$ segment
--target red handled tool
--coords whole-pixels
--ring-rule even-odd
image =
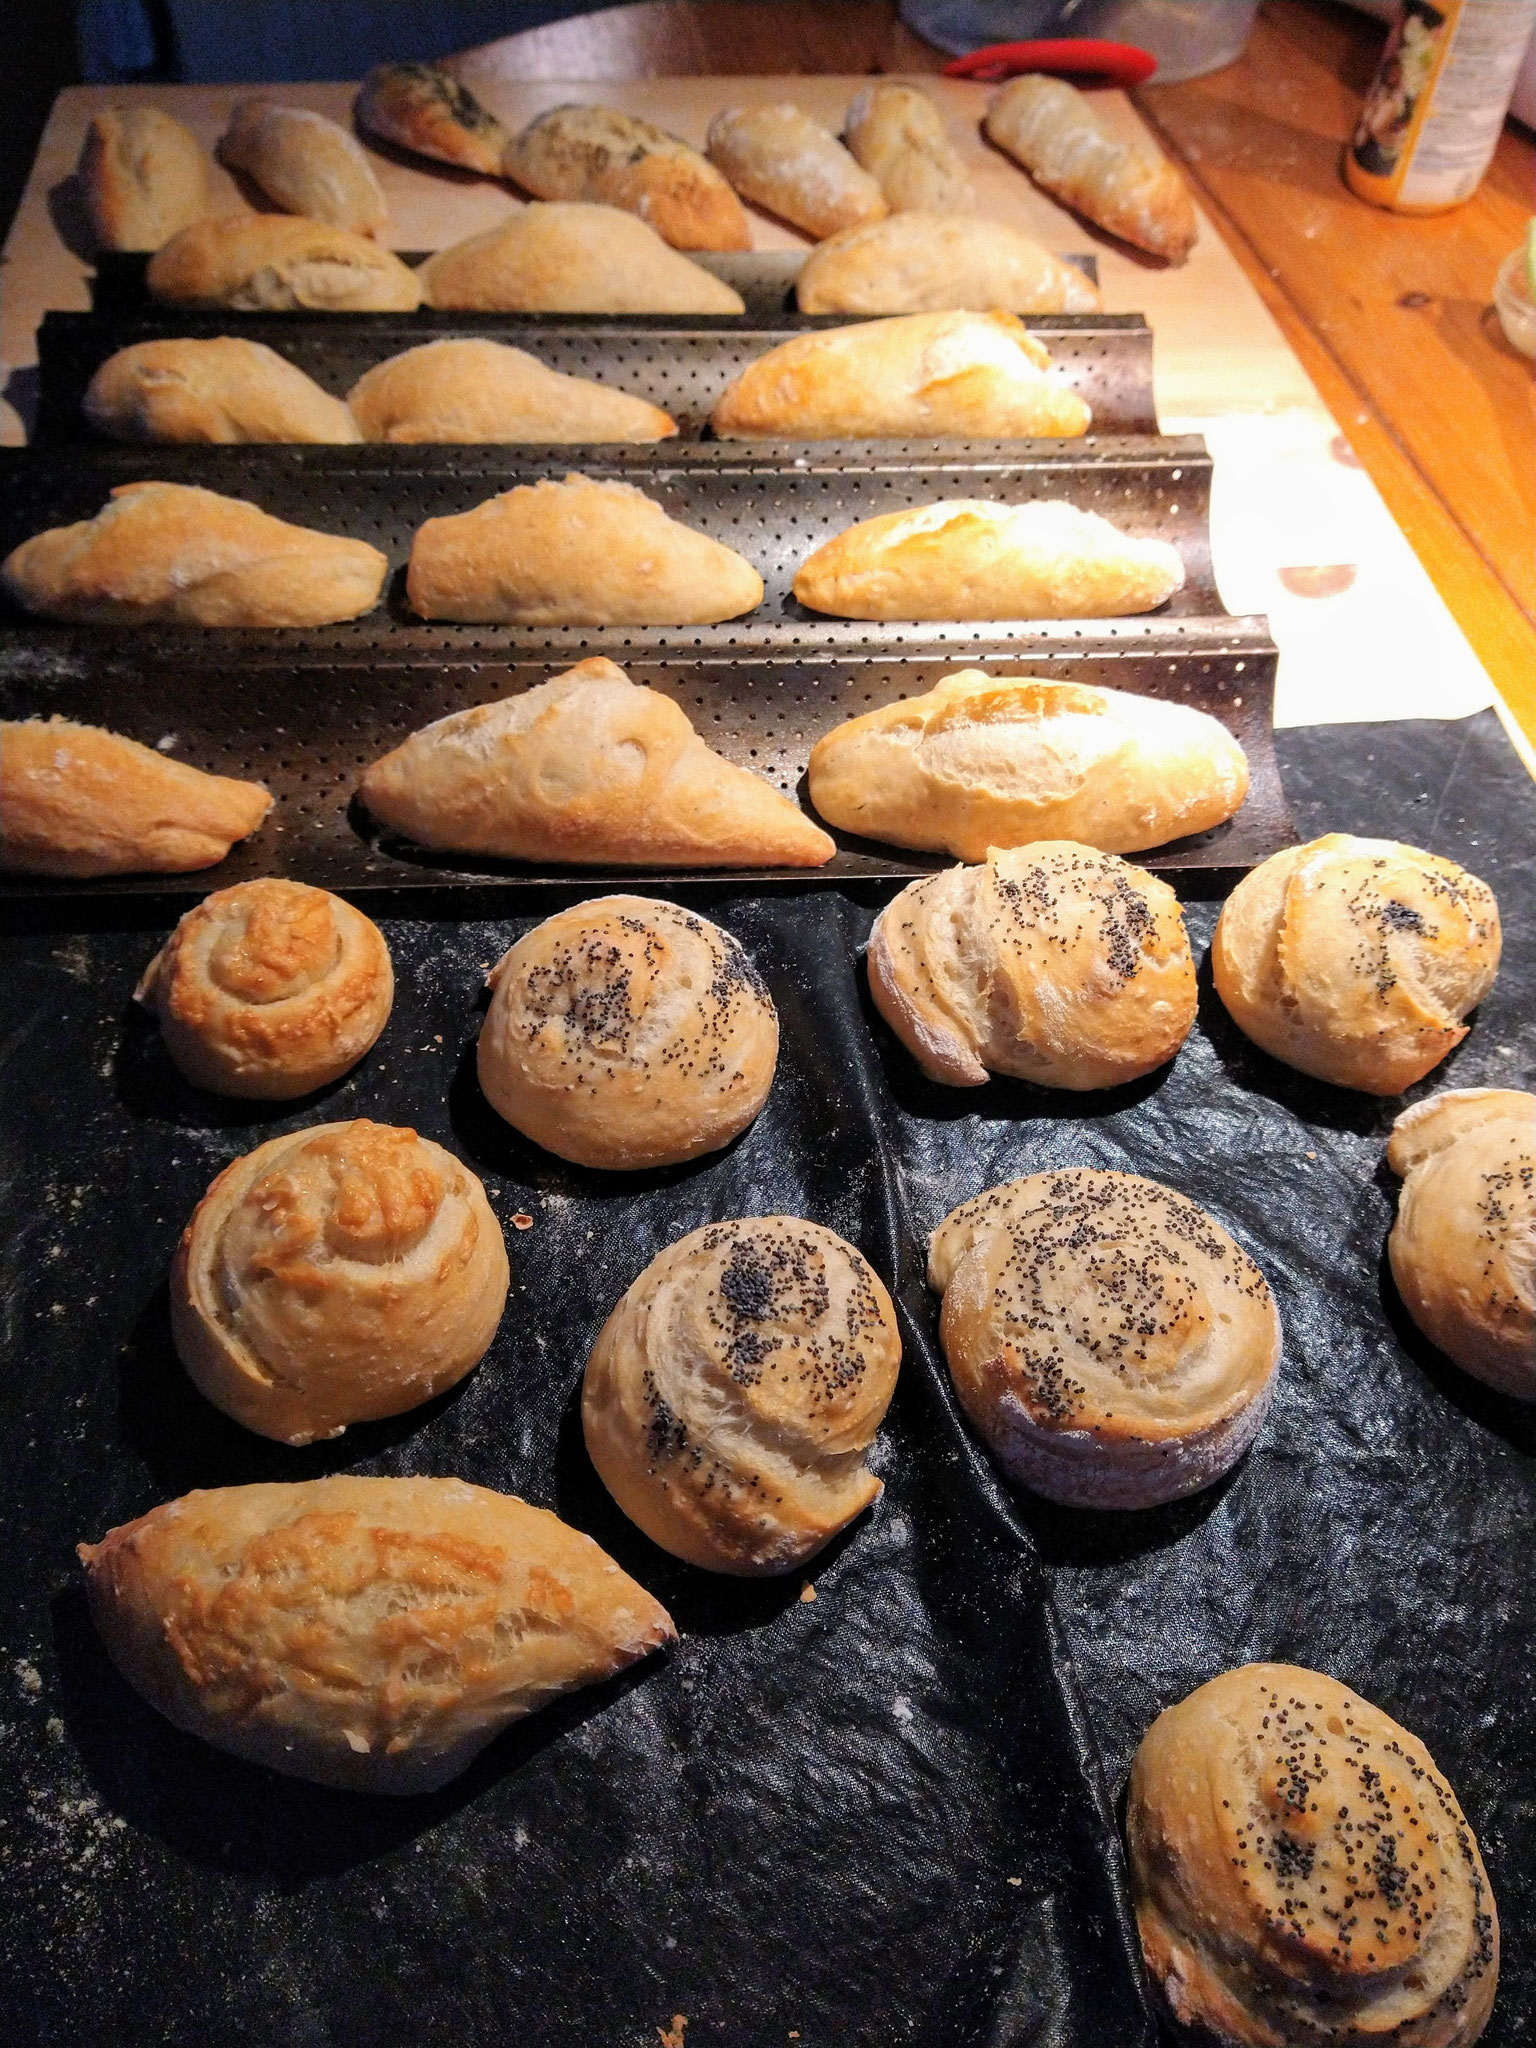
[[[996,82],[1028,71],[1090,77],[1093,82],[1127,89],[1145,82],[1156,70],[1156,60],[1146,51],[1131,45],[1091,39],[1060,38],[995,44],[980,48],[943,66],[943,76]]]

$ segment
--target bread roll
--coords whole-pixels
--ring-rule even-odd
[[[882,77],[862,87],[847,109],[843,139],[858,163],[877,180],[890,210],[972,213],[978,201],[974,185],[949,137],[942,116],[927,94],[915,87]]]
[[[477,1064],[480,1085],[496,1113],[545,1149],[583,1166],[631,1170],[677,1164],[726,1145],[756,1118],[771,1088],[778,1050],[778,1021],[766,987],[735,937],[700,916],[662,901],[621,894],[592,900],[545,919],[507,952],[489,977],[493,995],[478,1041]]]
[[[224,165],[247,176],[281,209],[358,235],[377,236],[388,225],[388,205],[367,155],[353,137],[337,123],[310,109],[282,106],[258,97],[237,102],[216,151]]]
[[[1536,1400],[1536,1095],[1514,1090],[1468,1089],[1443,1092],[1412,1105],[1395,1120],[1386,1161],[1404,1182],[1388,1247],[1394,1281],[1413,1320],[1432,1343],[1472,1375],[1521,1400]]]
[[[173,237],[151,260],[146,275],[151,296],[176,305],[254,311],[414,311],[421,303],[421,279],[396,256],[365,237],[311,220],[275,214],[240,214],[196,222]]]
[[[708,155],[740,195],[821,239],[859,224],[884,218],[888,210],[878,182],[864,170],[831,132],[792,103],[728,109],[716,115],[708,130]]]
[[[955,309],[1049,313],[1094,311],[1100,306],[1098,290],[1080,270],[1050,253],[1020,230],[1006,223],[921,210],[894,212],[885,220],[850,228],[820,244],[807,258],[796,283],[797,304],[803,313],[894,314]]]
[[[891,844],[947,852],[965,861],[981,861],[991,848],[1023,845],[1035,840],[1073,839],[1106,852],[1133,852],[1210,829],[1238,811],[1248,790],[1248,767],[1240,745],[1217,720],[1193,708],[1150,697],[1024,676],[992,678],[975,669],[946,676],[931,691],[849,720],[818,740],[809,760],[809,793],[818,812],[834,826]]]
[[[510,1277],[502,1233],[478,1179],[441,1147],[411,1131],[362,1120],[322,1124],[271,1139],[232,1163],[212,1182],[182,1235],[170,1277],[171,1323],[176,1349],[190,1377],[211,1402],[246,1428],[292,1446],[341,1435],[348,1425],[403,1413],[453,1386],[479,1362],[496,1334]]]
[[[1089,406],[1052,371],[1048,353],[1012,314],[949,312],[867,322],[854,327],[795,336],[753,361],[724,393],[712,413],[712,427],[720,438],[785,437],[805,439],[945,435],[979,438],[1082,435],[1090,422]]]
[[[682,140],[638,117],[598,105],[565,104],[540,114],[510,140],[503,158],[503,172],[541,200],[595,202],[641,216],[673,248],[717,251],[749,249],[752,239],[746,215],[726,180],[706,158]]]
[[[894,1392],[902,1352],[893,1306],[881,1281],[855,1247],[816,1223],[776,1215],[716,1223],[688,1234],[661,1252],[624,1294],[595,1342],[584,1373],[582,1415],[586,1444],[597,1472],[623,1511],[657,1544],[690,1563],[730,1575],[772,1575],[800,1568],[881,1494],[882,1486],[863,1461]]]
[[[208,161],[200,140],[185,125],[152,105],[108,109],[91,117],[77,171],[97,245],[107,251],[153,251],[208,210]]]
[[[883,911],[872,928],[867,955],[871,994],[882,1015],[931,1079],[954,1086],[981,1086],[992,1071],[1074,1091],[1115,1086],[1147,1074],[1173,1058],[1193,1027],[1198,1003],[1195,970],[1177,898],[1168,886],[1137,867],[1070,841],[1044,841],[1008,851],[993,848],[982,866],[957,868],[910,883]]]
[[[676,1637],[668,1614],[587,1537],[522,1501],[451,1478],[337,1476],[193,1492],[79,1547],[94,1620],[114,1661],[137,1690],[176,1725],[234,1754],[284,1773],[350,1789],[396,1794],[431,1792],[458,1774],[501,1729],[575,1687],[605,1679]]]
[[[94,428],[123,441],[153,443],[354,443],[363,438],[347,405],[329,394],[276,351],[260,343],[223,335],[218,338],[153,340],[130,345],[108,358],[93,375],[82,402],[85,417]]]
[[[630,682],[622,667],[593,657],[521,695],[451,715],[421,730],[365,771],[359,794],[374,817],[423,846],[526,860],[686,867],[819,866],[835,852],[834,842],[769,782],[710,750],[672,699]]]
[[[1454,862],[1396,842],[1332,834],[1272,856],[1243,879],[1223,906],[1210,956],[1217,993],[1240,1030],[1272,1056],[1316,1078],[1382,1096],[1396,1095],[1429,1073],[1468,1033],[1463,1019],[1485,996],[1497,973],[1501,942],[1498,906],[1489,887]]]
[[[811,609],[860,620],[956,620],[1098,618],[1144,613],[1158,607],[1183,588],[1185,570],[1177,551],[1166,541],[1129,537],[1100,516],[1062,501],[1041,500],[1014,505],[993,501],[952,499],[862,520],[817,548],[802,564],[794,580],[794,596]]]
[[[418,155],[493,177],[500,175],[503,156],[511,137],[499,120],[484,107],[467,88],[441,67],[425,63],[402,62],[380,64],[367,75],[353,103],[354,120],[360,129]]]
[[[273,805],[270,793],[261,785],[208,774],[116,733],[55,717],[0,723],[0,871],[83,878],[135,872],[184,873],[212,866],[225,857],[233,843],[255,831]]]
[[[1177,263],[1184,261],[1199,232],[1193,205],[1182,177],[1146,136],[1124,141],[1103,126],[1086,96],[1062,79],[1031,74],[1011,80],[992,101],[983,123],[987,137],[1016,160],[1054,198],[1120,238]]]
[[[676,436],[676,424],[666,413],[642,400],[590,380],[557,373],[526,352],[489,339],[461,338],[429,342],[374,365],[352,388],[347,399],[365,440],[416,444],[424,442],[648,443]]]
[[[1424,1744],[1378,1709],[1326,1675],[1283,1664],[1252,1664],[1214,1678],[1152,1722],[1131,1767],[1126,1820],[1133,1893],[1144,1958],[1174,2017],[1223,2043],[1389,2048],[1469,2048],[1488,2022],[1499,1974],[1499,1929],[1494,1901],[1472,1831]]]
[[[633,485],[572,475],[515,487],[465,513],[427,520],[413,538],[406,591],[412,608],[423,618],[528,625],[679,625],[718,622],[753,610],[765,590],[759,573],[732,549],[669,518],[662,508]]]
[[[368,917],[334,894],[296,882],[268,877],[217,891],[184,915],[142,976],[134,997],[154,1012],[175,1066],[194,1084],[227,1096],[287,1101],[337,1080],[374,1045],[389,1018],[393,995],[392,963],[384,937]]]
[[[1255,1263],[1207,1213],[1163,1185],[1128,1174],[1078,1168],[1037,1174],[985,1191],[951,1213],[929,1239],[928,1283],[943,1295],[940,1338],[959,1401],[1007,1473],[1034,1491],[1068,1506],[1113,1509],[1145,1508],[1189,1495],[1218,1480],[1251,1445],[1268,1407],[1281,1346],[1279,1318],[1269,1288]]]
[[[376,605],[388,567],[387,557],[366,543],[286,523],[249,503],[194,486],[148,481],[117,486],[96,517],[39,533],[15,548],[0,566],[0,588],[24,609],[49,618],[78,623],[122,625],[176,623],[226,627],[314,626],[353,619]]]
[[[436,309],[560,313],[742,314],[746,304],[734,289],[670,247],[644,221],[610,206],[530,203],[501,225],[477,234],[429,258],[420,271],[428,303]]]

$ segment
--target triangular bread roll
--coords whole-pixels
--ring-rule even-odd
[[[712,752],[672,700],[631,682],[621,667],[595,657],[521,695],[449,716],[421,730],[365,771],[360,797],[377,820],[428,848],[527,860],[688,867],[819,867],[835,852],[834,841],[767,781]]]
[[[419,273],[428,305],[438,309],[528,312],[742,314],[745,301],[728,285],[669,246],[646,222],[615,207],[579,202],[537,202],[525,206],[502,225],[469,237],[430,257]]]
[[[675,436],[678,428],[669,415],[643,400],[588,379],[559,373],[524,351],[487,338],[445,338],[404,351],[371,367],[350,390],[347,402],[364,439],[379,443],[648,443]]]

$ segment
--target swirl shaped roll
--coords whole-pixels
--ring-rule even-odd
[[[864,1459],[892,1396],[900,1361],[900,1342],[890,1297],[857,1249],[822,1226],[791,1217],[770,1216],[710,1224],[685,1236],[654,1259],[618,1303],[591,1351],[583,1384],[582,1425],[593,1464],[620,1507],[654,1541],[675,1555],[712,1571],[744,1576],[783,1573],[803,1564],[880,1495],[882,1486]]]
[[[1293,1665],[1261,1663],[1226,1671],[1156,1718],[1131,1765],[1126,1822],[1136,1916],[1146,1965],[1174,2017],[1206,2040],[1252,2048],[1324,2048],[1369,2042],[1373,2048],[1468,2048],[1485,2030],[1498,1986],[1499,1932],[1496,1906],[1472,1829],[1422,1741],[1333,1678]]]
[[[502,1232],[478,1179],[446,1150],[410,1130],[360,1120],[325,1124],[275,1138],[236,1160],[214,1180],[181,1237],[171,1277],[171,1322],[176,1349],[189,1375],[207,1398],[247,1429],[293,1446],[339,1435],[350,1424],[403,1413],[451,1387],[479,1362],[494,1336],[507,1297],[509,1270]]]
[[[369,919],[339,897],[304,884],[268,877],[217,891],[185,915],[140,979],[135,998],[155,1012],[170,1056],[187,1079],[214,1092],[251,1099],[290,1100],[339,1078],[374,1045],[388,1020],[393,1001],[393,967],[383,935]]]

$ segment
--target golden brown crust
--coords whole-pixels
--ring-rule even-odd
[[[1148,612],[1163,604],[1184,585],[1184,568],[1177,551],[1165,541],[1127,536],[1101,517],[1063,501],[1038,500],[1014,506],[996,501],[952,499],[862,520],[822,544],[801,564],[794,581],[794,596],[811,609],[843,617],[876,620],[918,620],[1103,618]]]
[[[171,238],[151,260],[146,276],[152,296],[175,305],[269,311],[413,311],[422,303],[419,274],[368,238],[315,220],[280,214],[238,214],[197,221]]]
[[[973,213],[978,202],[974,185],[949,137],[942,116],[928,95],[917,88],[887,79],[877,79],[864,86],[850,103],[845,118],[844,138],[851,154],[878,182],[890,210]]]
[[[703,867],[819,866],[836,851],[832,839],[766,780],[708,749],[678,705],[657,692],[633,684],[615,663],[595,657],[519,696],[452,715],[420,731],[367,770],[359,787],[362,800],[380,821],[425,846],[518,859]]]
[[[137,872],[184,873],[212,866],[225,857],[233,843],[255,831],[273,804],[264,786],[207,774],[118,734],[59,718],[0,723],[0,871],[78,878]]]
[[[1536,1095],[1516,1090],[1470,1089],[1447,1091],[1418,1102],[1397,1117],[1387,1149],[1387,1164],[1404,1179],[1389,1245],[1391,1267],[1400,1295],[1418,1327],[1463,1369],[1517,1399],[1536,1400]]]
[[[401,62],[378,65],[367,75],[353,103],[354,118],[359,128],[409,151],[490,177],[499,176],[510,134],[464,85],[439,66],[425,63]]]
[[[1216,991],[1239,1028],[1272,1056],[1320,1079],[1383,1096],[1396,1095],[1429,1072],[1468,1034],[1463,1018],[1488,992],[1497,971],[1501,940],[1497,905],[1488,886],[1451,861],[1396,842],[1333,834],[1274,855],[1241,881],[1223,908],[1211,950]]]
[[[1184,179],[1147,138],[1126,142],[1107,131],[1084,95],[1064,80],[1031,74],[1010,81],[993,100],[983,123],[987,137],[1014,158],[1053,197],[1124,240],[1178,263],[1183,261],[1197,238],[1198,224]]]
[[[741,196],[818,238],[885,217],[888,207],[879,185],[831,132],[793,103],[727,108],[715,116],[708,131],[707,154]]]
[[[1213,1483],[1249,1447],[1267,1409],[1281,1345],[1278,1312],[1259,1267],[1208,1214],[1166,1187],[1139,1177],[1084,1168],[1037,1174],[988,1190],[952,1212],[929,1240],[929,1284],[942,1293],[941,1340],[958,1399],[1007,1472],[1047,1498],[1082,1507],[1141,1508],[1180,1498]]]
[[[456,1479],[339,1477],[193,1492],[79,1547],[94,1620],[116,1664],[151,1704],[182,1728],[233,1753],[282,1772],[350,1789],[397,1794],[428,1792],[452,1779],[500,1730],[574,1687],[603,1680],[676,1637],[667,1613],[590,1540],[543,1510]]]
[[[340,1077],[370,1049],[383,1031],[392,1007],[393,977],[389,951],[377,925],[339,897],[301,883],[268,878],[217,891],[185,915],[143,974],[134,996],[155,1012],[168,1050],[180,1071],[196,1085],[236,1097],[267,1100],[295,1099]]]
[[[512,138],[502,159],[505,174],[542,200],[595,202],[639,215],[673,248],[719,251],[751,248],[751,232],[745,213],[727,181],[706,157],[678,138],[640,118],[600,105],[566,104],[545,111]]]
[[[690,624],[718,622],[753,610],[763,597],[763,580],[749,563],[723,544],[675,521],[634,485],[573,475],[515,487],[463,514],[430,519],[415,534],[408,567],[407,592],[411,607],[424,618],[532,625]]]
[[[770,1090],[778,1054],[778,1021],[768,990],[735,937],[700,916],[664,902],[622,894],[595,899],[545,920],[510,949],[490,975],[493,997],[478,1041],[477,1066],[481,1086],[496,1113],[546,1149],[582,1165],[626,1171],[680,1163],[729,1143],[756,1118]]]
[[[500,226],[476,234],[430,257],[419,273],[428,303],[436,309],[529,312],[742,314],[745,302],[732,288],[672,248],[646,222],[614,206],[573,203],[527,204]]]
[[[625,1513],[662,1548],[706,1569],[738,1575],[777,1575],[801,1566],[879,1496],[882,1487],[863,1461],[894,1392],[902,1349],[891,1300],[877,1275],[853,1246],[820,1225],[792,1217],[770,1216],[706,1225],[663,1250],[628,1289],[596,1339],[586,1367],[581,1408],[586,1445],[599,1475]]]
[[[452,338],[422,344],[375,365],[350,389],[347,402],[365,440],[383,442],[650,443],[675,436],[678,428],[670,416],[647,402],[588,379],[557,373],[524,351],[490,339]]]
[[[261,442],[345,444],[363,438],[346,403],[330,395],[298,368],[266,345],[228,335],[209,339],[162,339],[132,344],[106,359],[93,376],[81,402],[86,419],[98,430],[130,442],[231,444]]]
[[[817,741],[809,762],[809,794],[818,812],[837,827],[889,843],[948,852],[968,862],[985,859],[990,849],[1049,839],[1072,839],[1108,852],[1132,852],[1211,828],[1239,810],[1248,789],[1248,768],[1241,747],[1218,721],[1189,707],[1139,695],[1023,676],[994,678],[968,669],[944,678],[931,691],[847,721]]]
[[[310,109],[283,106],[258,97],[237,102],[216,151],[221,162],[251,179],[281,209],[361,236],[378,236],[388,223],[388,205],[368,157],[353,136],[334,121]]]
[[[1147,1732],[1131,1768],[1126,1824],[1138,1924],[1148,1969],[1176,2019],[1246,2048],[1337,2048],[1368,2041],[1376,2048],[1470,2048],[1487,2024],[1498,1982],[1499,1930],[1494,1900],[1472,1830],[1422,1742],[1329,1676],[1283,1664],[1253,1664],[1224,1673],[1161,1714]]]
[[[954,869],[911,883],[880,913],[871,932],[867,956],[870,987],[877,1008],[929,1077],[952,1086],[982,1086],[991,1072],[1013,1075],[1039,1084],[1081,1090],[1114,1086],[1147,1074],[1173,1058],[1193,1027],[1198,1003],[1195,970],[1177,898],[1167,885],[1141,869],[1072,841],[1043,841],[1010,851],[991,849],[982,866]]]
[[[822,438],[947,435],[980,438],[1080,435],[1090,423],[1090,408],[1051,368],[1048,353],[1011,313],[940,312],[865,322],[850,328],[800,335],[771,349],[748,366],[717,402],[710,423],[720,438]]]
[[[208,161],[201,142],[185,125],[152,105],[108,109],[91,117],[77,170],[97,243],[103,250],[152,252],[208,211]]]
[[[798,276],[797,303],[805,313],[894,314],[956,309],[984,312],[997,308],[1038,313],[1093,311],[1099,306],[1099,293],[1079,269],[1055,256],[1011,224],[925,210],[903,210],[880,221],[845,230],[814,248]]]
[[[449,1153],[414,1132],[360,1120],[319,1125],[271,1140],[233,1162],[213,1181],[182,1235],[171,1276],[171,1321],[177,1352],[192,1379],[209,1400],[248,1429],[294,1446],[341,1434],[349,1424],[404,1413],[455,1384],[478,1363],[494,1338],[510,1278],[502,1233],[478,1179]]]

